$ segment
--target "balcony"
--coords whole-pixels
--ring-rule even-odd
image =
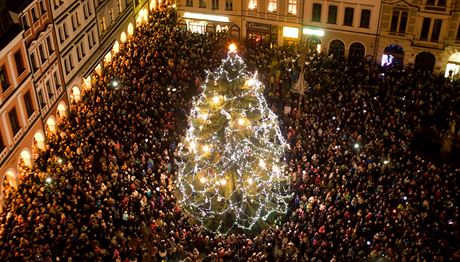
[[[17,143],[23,134],[24,132],[24,128],[21,128],[14,136],[14,139],[13,140],[15,145]]]

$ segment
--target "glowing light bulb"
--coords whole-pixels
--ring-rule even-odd
[[[261,168],[265,168],[266,167],[266,163],[261,159],[259,161],[259,165]]]
[[[203,184],[207,182],[207,179],[205,177],[201,177],[200,180],[201,183]]]
[[[354,146],[355,149],[357,149],[361,146],[357,143],[355,143]]]
[[[238,124],[241,126],[245,124],[245,122],[244,118],[239,118],[238,120]]]
[[[212,101],[214,104],[218,104],[220,101],[220,97],[216,95],[216,97],[215,95],[212,99]]]
[[[52,178],[51,177],[47,177],[45,180],[46,183],[49,184],[52,182]]]
[[[191,150],[196,150],[197,145],[196,144],[196,143],[192,141],[191,143],[190,141],[189,148]]]
[[[223,187],[224,186],[227,184],[227,180],[225,178],[221,178],[223,179],[220,179],[220,183]]]
[[[204,152],[209,152],[210,151],[210,147],[208,145],[204,145],[202,148]]]
[[[253,180],[254,179],[250,178],[249,177],[248,182],[250,185],[253,185]]]
[[[62,164],[63,160],[60,158],[58,158],[58,163],[61,164]]]
[[[280,168],[276,165],[273,165],[272,169],[274,173],[279,173],[280,172]]]
[[[246,85],[251,86],[253,86],[255,84],[255,80],[254,79],[250,79],[246,81]]]
[[[207,120],[209,115],[207,113],[203,113],[199,115],[201,116],[200,117],[205,120]]]
[[[384,160],[384,162],[383,162],[385,165],[389,163],[389,161],[388,160]]]
[[[229,52],[231,53],[235,53],[237,49],[236,44],[233,43],[229,45]]]

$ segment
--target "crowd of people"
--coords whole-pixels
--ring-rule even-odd
[[[6,196],[3,212],[0,216],[0,261],[360,261],[364,260],[401,261],[439,261],[460,260],[459,203],[459,167],[447,159],[458,149],[459,91],[458,82],[407,68],[382,68],[371,62],[347,60],[313,52],[308,53],[304,76],[308,87],[299,102],[299,94],[290,91],[301,76],[297,49],[290,47],[273,48],[247,45],[241,51],[250,69],[258,70],[272,108],[278,116],[291,150],[286,156],[294,196],[290,211],[272,226],[252,235],[239,233],[220,235],[208,232],[190,221],[176,201],[175,178],[176,148],[185,130],[187,113],[205,77],[205,69],[215,68],[226,55],[226,48],[230,40],[227,34],[198,34],[178,28],[176,9],[163,5],[153,12],[146,24],[138,28],[106,67],[103,76],[95,75],[91,89],[86,89],[81,101],[73,103],[68,116],[60,120],[57,133],[48,136],[46,149],[39,154],[32,169],[23,172],[18,190]],[[441,140],[445,162],[423,154],[416,145],[422,137],[433,138],[433,144]]]

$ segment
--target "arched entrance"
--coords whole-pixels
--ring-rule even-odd
[[[41,150],[45,150],[45,140],[44,135],[40,132],[42,131],[37,131],[34,136],[34,147],[35,147]]]
[[[350,45],[349,50],[348,59],[351,60],[363,60],[365,56],[365,49],[364,45],[358,42],[355,42]]]
[[[114,53],[114,54],[119,52],[119,47],[120,49],[119,42],[116,40],[113,46],[112,50]]]
[[[240,39],[240,28],[236,25],[232,25],[230,29],[230,33],[232,38],[233,39],[237,41],[241,40]]]
[[[66,117],[67,115],[67,106],[65,102],[63,101],[61,101],[58,105],[57,110],[58,116],[61,117]]]
[[[312,36],[306,40],[306,47],[311,50],[315,50],[319,52],[321,51],[321,45],[322,47],[321,41],[318,37]]]
[[[417,55],[415,59],[414,68],[414,69],[418,70],[423,71],[433,72],[436,60],[435,56],[432,53],[428,52],[422,52],[418,54]]]
[[[328,54],[334,56],[334,58],[343,58],[345,54],[345,44],[340,40],[336,39],[332,41],[331,41],[329,45],[329,49]]]
[[[389,44],[384,50],[384,54],[382,55],[381,64],[383,66],[403,67],[404,55],[404,51],[402,47],[398,45],[393,44]]]
[[[76,102],[80,101],[81,97],[80,89],[76,85],[72,87],[72,97],[75,102]],[[110,53],[111,52],[107,53],[110,54]]]
[[[127,28],[127,32],[129,36],[132,36],[134,32],[134,27],[132,23],[129,23],[129,24]]]
[[[125,32],[123,31],[120,36],[120,39],[121,43],[125,43],[127,39],[127,36]]]
[[[455,53],[453,54],[449,57],[445,72],[445,77],[449,77],[454,79],[458,79],[460,75],[460,51],[459,53]]]
[[[4,189],[5,191],[5,185],[6,185],[17,190],[18,186],[17,178],[15,170],[11,169],[10,169],[8,170],[7,170],[3,178],[3,181],[8,183],[3,183]]]
[[[19,162],[20,166],[23,165],[26,167],[30,168],[32,167],[32,163],[31,154],[29,150],[28,149],[25,149],[20,153],[20,157]]]
[[[53,134],[56,133],[56,122],[53,116],[51,116],[47,119],[46,124],[47,130]]]

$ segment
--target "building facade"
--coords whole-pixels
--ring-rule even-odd
[[[30,167],[34,164],[34,156],[41,150],[45,149],[47,136],[57,132],[59,120],[65,116],[73,101],[78,101],[86,88],[90,88],[92,75],[103,71],[105,65],[134,32],[137,18],[137,26],[143,25],[148,18],[150,7],[158,5],[159,1],[134,0],[86,0],[74,1],[52,0],[31,0],[21,1],[9,0],[0,2],[0,48],[0,177],[3,181],[0,185],[0,201],[3,201],[5,192],[16,189],[21,180],[22,169]]]
[[[19,177],[19,167],[23,165],[30,166],[32,161],[33,145],[39,140],[43,141],[43,126],[40,117],[36,94],[33,84],[32,76],[32,72],[28,62],[27,53],[27,48],[23,37],[24,31],[20,25],[18,17],[19,10],[23,7],[19,2],[12,5],[2,2],[0,6],[0,123],[0,172],[2,180],[0,186],[2,190],[0,194],[3,200],[3,184],[10,188],[17,188]],[[35,17],[37,26],[40,26],[40,17],[38,12]]]

